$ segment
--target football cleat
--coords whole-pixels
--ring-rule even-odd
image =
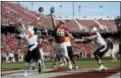
[[[72,65],[70,63],[68,68],[71,70],[72,70]]]
[[[75,69],[78,69],[78,67],[79,66],[75,65]]]
[[[98,68],[99,71],[103,70],[107,70],[107,68],[102,65]]]
[[[26,71],[25,71],[23,75],[25,77],[29,76],[28,75]]]

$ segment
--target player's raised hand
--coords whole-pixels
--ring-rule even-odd
[[[51,7],[50,10],[51,13],[54,13],[55,11],[54,7]]]

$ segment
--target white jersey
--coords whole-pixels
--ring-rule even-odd
[[[22,34],[21,32],[20,37],[26,40],[28,47],[30,45],[34,45],[31,47],[30,48],[29,50],[32,51],[35,47],[36,49],[37,43],[38,45],[37,40],[37,35],[34,34],[34,32],[33,27],[29,26],[28,29],[26,29]]]
[[[96,34],[98,37],[94,40],[95,44],[98,44],[99,46],[106,45],[106,44],[105,40],[104,40],[99,32],[96,32]]]
[[[13,53],[9,53],[9,57],[12,57],[13,59],[14,55]]]

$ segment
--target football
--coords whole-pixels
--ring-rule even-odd
[[[43,12],[44,10],[44,8],[43,7],[39,7],[39,12]]]

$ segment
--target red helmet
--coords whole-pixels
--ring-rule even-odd
[[[62,20],[60,20],[59,23],[64,24],[66,23]]]

